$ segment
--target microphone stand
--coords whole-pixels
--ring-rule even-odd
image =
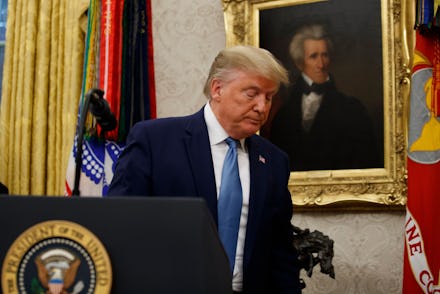
[[[81,112],[80,119],[78,127],[77,148],[75,159],[75,172],[74,187],[72,191],[72,196],[80,196],[79,186],[81,170],[82,164],[83,142],[85,123],[89,109],[91,97],[90,93],[87,93],[85,97],[85,101],[83,105],[83,108]]]
[[[79,188],[82,160],[85,123],[90,105],[92,106],[91,113],[95,118],[97,123],[101,128],[101,136],[103,132],[110,131],[117,127],[117,121],[108,104],[103,97],[105,93],[100,89],[95,88],[88,91],[85,96],[85,100],[82,108],[78,126],[77,149],[75,160],[75,175],[74,186],[72,192],[72,196],[79,196],[80,194]]]

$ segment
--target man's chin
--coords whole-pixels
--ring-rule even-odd
[[[313,78],[313,82],[318,83],[316,84],[321,84],[327,82],[328,78],[328,77],[327,73],[326,75],[320,75],[314,79]]]
[[[247,136],[245,137],[248,137],[254,134],[258,133],[261,128],[261,125],[259,124],[252,127],[253,128],[248,128],[247,132]]]

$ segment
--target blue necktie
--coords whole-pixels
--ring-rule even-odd
[[[238,235],[242,203],[242,190],[239,175],[237,153],[237,141],[229,137],[224,141],[229,145],[229,149],[226,154],[223,167],[218,203],[218,227],[219,235],[228,256],[230,262],[231,270],[233,272],[235,261],[235,257]]]

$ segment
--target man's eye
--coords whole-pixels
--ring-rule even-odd
[[[251,98],[255,98],[258,94],[257,91],[251,90],[247,90],[246,92],[245,90],[245,95]]]

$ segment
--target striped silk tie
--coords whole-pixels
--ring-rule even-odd
[[[235,257],[238,235],[240,221],[242,202],[242,190],[239,176],[237,152],[237,141],[229,137],[225,141],[230,146],[226,154],[222,171],[222,175],[218,203],[218,227],[219,235],[229,259],[231,268],[231,272],[233,272],[235,261]]]

